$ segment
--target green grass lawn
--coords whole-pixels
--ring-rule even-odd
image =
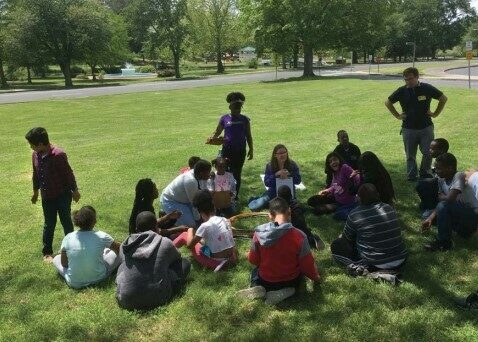
[[[398,121],[388,114],[383,104],[386,98],[401,82],[324,79],[226,86],[69,100],[60,100],[0,106],[0,143],[3,147],[0,156],[0,216],[2,260],[0,264],[0,341],[79,340],[236,340],[433,341],[478,341],[477,315],[457,309],[449,302],[453,294],[465,295],[478,288],[477,236],[467,242],[456,238],[456,247],[452,252],[434,254],[424,253],[421,246],[429,237],[420,235],[418,203],[412,184],[405,181],[404,156]],[[244,91],[247,100],[243,111],[251,117],[255,149],[254,160],[246,162],[243,173],[242,201],[263,191],[260,176],[275,144],[283,143],[288,147],[291,157],[299,164],[307,190],[297,194],[302,202],[322,187],[324,182],[324,157],[336,146],[336,131],[346,128],[352,141],[364,151],[372,150],[381,158],[391,175],[397,194],[397,207],[410,255],[404,270],[404,284],[398,287],[350,277],[330,259],[329,243],[341,232],[343,224],[335,222],[329,217],[307,217],[309,224],[326,242],[326,251],[314,252],[323,276],[323,284],[314,287],[309,282],[308,290],[274,307],[259,302],[235,299],[235,292],[248,286],[251,267],[244,257],[250,241],[238,240],[241,258],[237,268],[215,274],[194,263],[189,282],[183,295],[168,305],[147,313],[134,313],[122,310],[116,305],[114,278],[96,287],[80,291],[70,290],[58,277],[53,266],[42,263],[41,255],[42,213],[41,204],[31,205],[31,151],[23,135],[33,126],[46,126],[52,142],[66,149],[83,197],[72,209],[91,203],[98,211],[98,228],[106,231],[118,240],[126,238],[136,181],[144,177],[154,178],[161,190],[175,177],[192,154],[212,160],[219,147],[206,145],[204,141],[214,129],[221,114],[227,111],[226,94],[234,90]],[[478,92],[461,89],[443,89],[449,99],[443,114],[435,120],[436,137],[447,137],[461,169],[478,165],[476,146]],[[59,248],[63,235],[61,226],[57,227],[53,248]]]

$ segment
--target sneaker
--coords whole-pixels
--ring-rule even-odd
[[[265,298],[265,303],[271,305],[275,305],[287,298],[288,298],[295,294],[296,290],[294,287],[287,287],[280,290],[274,291],[270,291],[265,294],[266,300]]]
[[[436,240],[432,242],[432,243],[424,245],[424,249],[431,252],[442,251],[447,251],[452,249],[453,245],[452,241],[442,241]]]
[[[45,254],[44,256],[43,254],[43,261],[46,263],[52,263],[53,261],[53,255],[49,254]]]
[[[266,291],[264,287],[262,286],[254,286],[249,288],[241,290],[236,293],[236,296],[240,298],[251,299],[262,298],[266,295]]]
[[[472,311],[478,311],[478,293],[473,293],[468,296],[464,298],[462,297],[454,298],[454,301],[457,306],[463,309],[466,309]]]
[[[421,217],[423,221],[428,219],[432,213],[433,213],[434,209],[427,209],[422,211]]]
[[[325,245],[321,238],[317,235],[313,234],[314,245],[317,250],[323,250],[325,249]]]

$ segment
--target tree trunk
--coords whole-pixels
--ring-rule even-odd
[[[96,81],[97,80],[96,77],[95,71],[95,67],[94,65],[90,65],[92,76],[92,81]]]
[[[70,62],[68,61],[66,62],[60,63],[60,67],[62,72],[64,76],[65,83],[65,87],[70,88],[73,86],[70,68]]]
[[[179,52],[175,51],[173,51],[174,67],[175,74],[175,78],[177,79],[181,78],[180,72],[180,68],[179,63],[180,65],[180,59]]]
[[[224,67],[222,61],[222,55],[220,47],[219,46],[216,52],[217,71],[218,74],[220,74],[224,73]]]
[[[293,49],[293,68],[296,69],[298,68],[298,64],[299,46],[296,44]]]
[[[5,75],[3,65],[3,61],[0,57],[0,88],[8,88],[8,84]]]
[[[304,46],[304,63],[303,76],[306,77],[310,76],[314,76],[313,67],[313,51],[312,47],[308,46]]]
[[[31,74],[31,70],[30,66],[27,66],[27,82],[28,84],[32,84]]]
[[[282,69],[285,69],[283,70],[287,69],[286,57],[283,55],[282,58]]]
[[[352,63],[354,64],[358,64],[358,53],[355,51],[353,51],[352,54]]]

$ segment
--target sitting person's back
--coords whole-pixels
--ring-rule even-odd
[[[154,214],[150,212],[142,212],[137,215],[136,226],[136,233],[130,235],[121,245],[121,253],[123,261],[119,267],[116,280],[117,286],[116,298],[120,306],[126,309],[146,310],[153,309],[170,301],[175,294],[179,291],[189,270],[190,265],[188,261],[181,258],[181,254],[174,246],[171,240],[155,233],[156,225],[156,219]]]
[[[401,234],[401,228],[399,227],[397,214],[394,208],[388,204],[380,202],[379,195],[374,185],[369,183],[365,183],[359,188],[358,195],[360,201],[360,205],[350,212],[341,237],[333,242],[331,246],[332,254],[336,261],[347,266],[353,263],[380,269],[394,269],[400,266],[405,260],[407,256],[407,252]]]

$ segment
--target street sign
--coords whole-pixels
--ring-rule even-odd
[[[373,59],[373,55],[369,55],[368,58],[368,59],[370,63]]]
[[[465,50],[468,51],[472,51],[473,49],[473,42],[471,41],[466,41]]]
[[[473,58],[473,52],[471,51],[467,51],[466,54],[466,59],[468,60],[472,60]]]

